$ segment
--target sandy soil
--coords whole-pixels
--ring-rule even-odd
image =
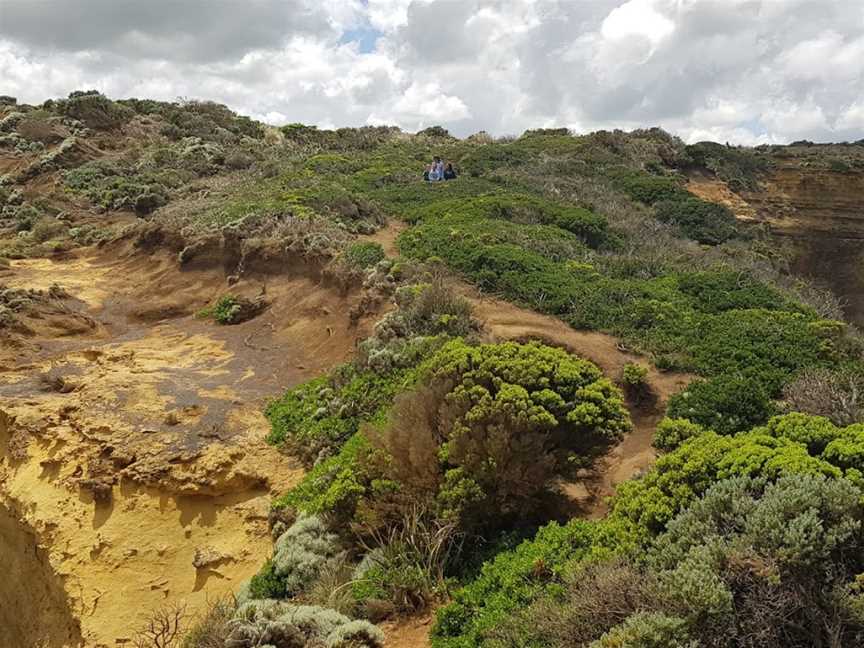
[[[347,314],[358,298],[323,287],[312,277],[285,275],[243,279],[230,292],[252,296],[263,293],[271,305],[260,317],[237,326],[221,327],[192,315],[213,298],[228,291],[219,272],[180,272],[172,257],[113,256],[105,254],[13,262],[0,280],[12,287],[44,288],[59,282],[74,298],[23,319],[29,334],[5,339],[0,356],[0,504],[26,518],[68,596],[71,616],[78,620],[85,646],[123,646],[154,608],[182,601],[192,614],[209,599],[233,590],[256,571],[271,548],[267,519],[271,495],[287,488],[303,474],[298,465],[263,442],[269,428],[261,412],[267,398],[350,357],[356,341],[368,335],[374,315],[351,328]],[[42,609],[22,595],[2,604],[33,627],[40,627]],[[48,646],[66,645],[46,632]]]

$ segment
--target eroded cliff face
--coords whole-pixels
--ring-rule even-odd
[[[16,511],[10,509],[0,500],[0,553],[2,557],[4,589],[7,593],[0,604],[0,640],[5,645],[26,648],[63,648],[82,644],[79,624],[72,612],[61,580],[54,572],[45,551],[38,544],[37,535]]]
[[[702,175],[692,176],[688,188],[694,193],[706,199],[727,204],[741,221],[766,224],[778,240],[790,246],[794,252],[791,270],[797,274],[813,278],[830,288],[844,302],[847,317],[860,326],[864,326],[864,170],[852,169],[841,171],[812,166],[800,158],[776,160],[773,170],[760,179],[757,190],[736,193],[719,179]]]

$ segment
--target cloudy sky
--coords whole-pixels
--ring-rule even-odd
[[[864,139],[864,0],[0,0],[0,92],[32,104],[79,89],[96,88],[113,97],[186,98],[213,99],[268,123],[305,122],[323,127],[394,124],[410,131],[440,123],[461,136],[484,129],[495,134],[517,134],[529,127],[566,126],[578,131],[660,125],[690,141],[705,139],[743,143],[786,142],[801,138],[838,141]]]

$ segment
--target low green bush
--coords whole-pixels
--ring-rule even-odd
[[[639,612],[629,617],[621,624],[617,626],[589,645],[589,648],[698,648],[698,642],[691,637],[688,631],[686,622],[682,619],[655,612]]]
[[[693,196],[683,188],[681,181],[672,177],[652,175],[643,172],[629,171],[615,174],[614,181],[618,187],[633,199],[648,205],[654,205],[663,201],[676,201],[687,200]]]
[[[535,196],[512,192],[499,192],[470,198],[461,197],[456,199],[436,200],[414,212],[413,218],[419,220],[439,218],[449,215],[456,215],[464,219],[472,219],[493,218],[528,225],[534,224],[553,225],[577,235],[594,248],[606,242],[608,236],[606,219],[602,216],[583,208],[568,206]]]
[[[707,429],[711,429],[723,434],[731,434],[749,429],[766,421],[776,411],[771,404],[769,393],[761,382],[755,379],[741,378],[729,375],[722,375],[712,379],[695,381],[682,391],[672,396],[669,401],[667,412],[668,416],[679,419],[686,419]]]
[[[673,451],[685,441],[706,431],[703,427],[694,423],[688,419],[680,419],[665,417],[657,426],[654,439],[652,445],[659,450],[665,452]]]
[[[362,467],[372,448],[365,436],[357,432],[345,442],[337,454],[317,463],[296,486],[274,500],[272,506],[276,509],[287,508],[310,514],[327,515],[334,519],[347,523],[354,519],[358,502],[369,490],[371,483],[371,476],[363,472]]]
[[[343,258],[345,263],[354,268],[363,269],[369,268],[385,258],[385,253],[380,243],[374,242],[358,242],[350,245],[343,254]]]
[[[677,227],[684,237],[692,239],[700,243],[711,245],[717,245],[723,243],[737,235],[737,230],[735,217],[729,209],[723,205],[705,201],[695,197],[690,197],[685,199],[660,201],[655,204],[656,216],[661,222],[668,223]]]
[[[569,564],[576,562],[589,553],[594,535],[592,522],[575,519],[563,526],[553,523],[541,528],[533,540],[523,542],[513,551],[501,553],[482,567],[480,574],[472,583],[454,593],[451,603],[439,611],[431,635],[432,648],[475,648],[482,645],[482,637],[504,621],[517,610],[533,601],[543,592],[552,593],[561,585]]]
[[[297,521],[278,538],[275,544],[273,557],[250,582],[250,595],[256,599],[292,598],[306,592],[326,567],[341,559],[343,549],[336,535],[330,532],[320,518],[301,514]]]

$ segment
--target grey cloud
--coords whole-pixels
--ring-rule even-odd
[[[278,47],[286,37],[296,34],[321,34],[329,29],[326,15],[313,4],[294,0],[100,0],[0,0],[0,38],[6,38],[39,52],[74,52],[85,51],[108,52],[131,58],[163,59],[202,62],[236,58],[251,50]]]
[[[409,6],[407,14],[408,20],[407,24],[399,29],[398,36],[405,45],[407,59],[415,64],[424,65],[457,61],[475,55],[485,44],[474,39],[466,28],[466,22],[477,10],[477,1],[455,2],[451,0],[434,0],[426,4],[416,2]]]

